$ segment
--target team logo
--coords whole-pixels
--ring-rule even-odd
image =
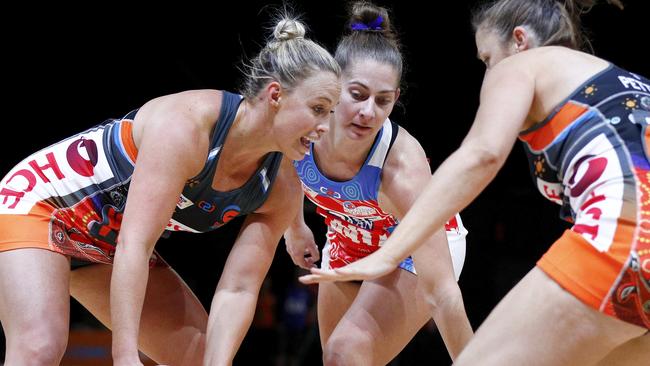
[[[241,211],[240,207],[236,205],[228,205],[223,211],[219,220],[212,225],[212,228],[216,228],[221,226],[227,223],[239,215]]]
[[[74,141],[68,146],[66,153],[66,157],[71,168],[78,174],[86,177],[90,177],[94,175],[94,166],[96,166],[98,161],[98,151],[96,143],[91,139],[86,139],[83,137]]]
[[[365,206],[355,206],[354,203],[350,202],[351,201],[347,201],[343,203],[343,208],[345,212],[351,215],[358,216],[371,216],[376,214],[377,213],[376,209],[371,207]]]
[[[221,222],[222,220],[223,224],[227,223],[239,215],[241,211],[240,207],[236,205],[228,205],[224,210],[221,217]]]
[[[177,203],[177,207],[180,209],[184,209],[188,207],[193,205],[193,202],[185,197],[186,196],[181,195]]]
[[[214,204],[206,201],[200,201],[197,205],[200,209],[207,213],[210,213],[214,211],[216,207]]]
[[[574,170],[568,182],[570,187],[570,193],[572,197],[579,197],[589,187],[601,177],[607,165],[607,158],[603,157],[594,157],[594,155],[587,155],[580,158],[575,164]],[[586,169],[581,169],[581,164],[586,161],[587,165]],[[579,171],[583,174],[576,180]]]
[[[320,190],[321,193],[333,198],[338,199],[342,198],[341,194],[333,190],[326,187],[321,186],[319,190]]]

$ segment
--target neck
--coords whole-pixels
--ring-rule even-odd
[[[336,124],[333,120],[329,131],[318,144],[320,144],[323,152],[328,156],[328,160],[339,162],[349,167],[358,169],[365,161],[376,137],[376,133],[360,140],[351,138],[342,130],[337,130]]]
[[[244,100],[241,105],[234,120],[223,147],[228,153],[228,159],[234,163],[234,166],[250,164],[256,162],[269,152],[279,150],[271,132],[272,122],[272,116],[269,111],[264,109],[261,103],[253,104],[247,100]]]

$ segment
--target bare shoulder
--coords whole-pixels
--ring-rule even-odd
[[[380,205],[385,211],[390,213],[401,219],[417,197],[428,181],[431,175],[431,171],[424,151],[418,140],[404,129],[400,127],[397,138],[388,155],[382,170],[382,177],[379,195],[379,201]]]
[[[151,130],[159,128],[165,129],[171,132],[185,132],[180,135],[208,134],[220,113],[223,96],[223,92],[216,90],[190,90],[155,98],[147,102],[139,110],[134,120],[133,137],[137,147],[139,145],[145,130]]]
[[[165,146],[167,150],[182,153],[193,173],[197,173],[201,169],[208,152],[210,135],[212,128],[220,113],[223,92],[216,90],[191,90],[152,99],[140,108],[133,122],[133,140],[138,149],[152,145],[145,142],[152,141],[156,145]]]
[[[207,89],[201,90],[191,90],[163,96],[153,99],[148,102],[139,110],[137,118],[142,115],[147,116],[159,113],[173,113],[173,115],[183,115],[188,117],[192,120],[199,121],[210,119],[216,120],[220,112],[223,96],[223,92],[219,90]]]
[[[572,85],[574,80],[584,80],[606,68],[609,64],[609,62],[598,57],[584,52],[560,46],[547,46],[530,49],[519,53],[505,59],[494,67],[494,69],[507,69],[511,74],[513,68],[520,72],[532,73],[537,83],[549,79],[552,83],[563,82]]]
[[[408,174],[413,170],[418,171],[424,168],[430,174],[429,166],[427,160],[426,155],[419,141],[414,137],[403,127],[399,127],[399,131],[395,141],[386,159],[382,173],[382,180],[394,176],[399,176],[404,174]]]

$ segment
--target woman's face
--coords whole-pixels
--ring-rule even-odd
[[[370,137],[374,137],[390,114],[399,95],[398,80],[398,74],[393,66],[385,63],[381,63],[371,59],[358,59],[352,61],[343,74],[341,98],[339,103],[336,107],[334,113],[337,129],[341,129],[345,136],[354,140],[360,140]]]
[[[280,149],[287,157],[293,160],[301,160],[309,150],[310,142],[318,140],[320,136],[328,131],[332,110],[338,102],[340,94],[340,79],[333,73],[320,70],[301,82],[291,90],[282,94],[279,103],[279,107],[276,117]]]
[[[507,47],[505,43],[497,33],[491,29],[486,27],[479,27],[475,35],[475,39],[477,47],[477,57],[483,62],[484,62],[488,70],[505,58],[510,56],[516,52],[516,48],[512,47]]]

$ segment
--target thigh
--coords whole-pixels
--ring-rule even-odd
[[[318,321],[320,338],[323,349],[331,334],[354,300],[359,290],[360,284],[353,282],[324,282],[319,284],[317,304]]]
[[[429,308],[421,292],[417,287],[417,276],[404,270],[397,270],[386,276],[372,281],[365,281],[361,287],[354,301],[337,326],[332,335],[332,339],[344,340],[353,337],[365,337],[370,344],[373,364],[387,364],[404,348],[417,332],[431,317]]]
[[[69,260],[61,254],[42,249],[28,248],[24,248],[0,252],[0,317],[10,349],[12,341],[18,337],[25,337],[29,339],[38,339],[54,337],[60,338],[64,345],[67,339],[69,316],[69,292],[68,288],[70,268]]]
[[[207,313],[202,305],[185,283],[169,266],[151,268],[148,281],[141,319],[139,344],[144,353],[158,362],[176,365],[201,363],[204,351],[207,322]],[[72,295],[105,325],[110,328],[110,310],[109,295],[112,266],[98,264],[81,268],[72,272],[70,286]]]
[[[535,267],[509,292],[488,317],[456,361],[455,365],[556,365],[593,365],[608,353],[621,344],[644,333],[644,329],[603,314],[596,311],[581,302],[558,285],[539,269]]]
[[[616,348],[597,364],[597,366],[638,366],[646,364],[650,358],[650,332],[647,332],[645,335],[634,338]]]

